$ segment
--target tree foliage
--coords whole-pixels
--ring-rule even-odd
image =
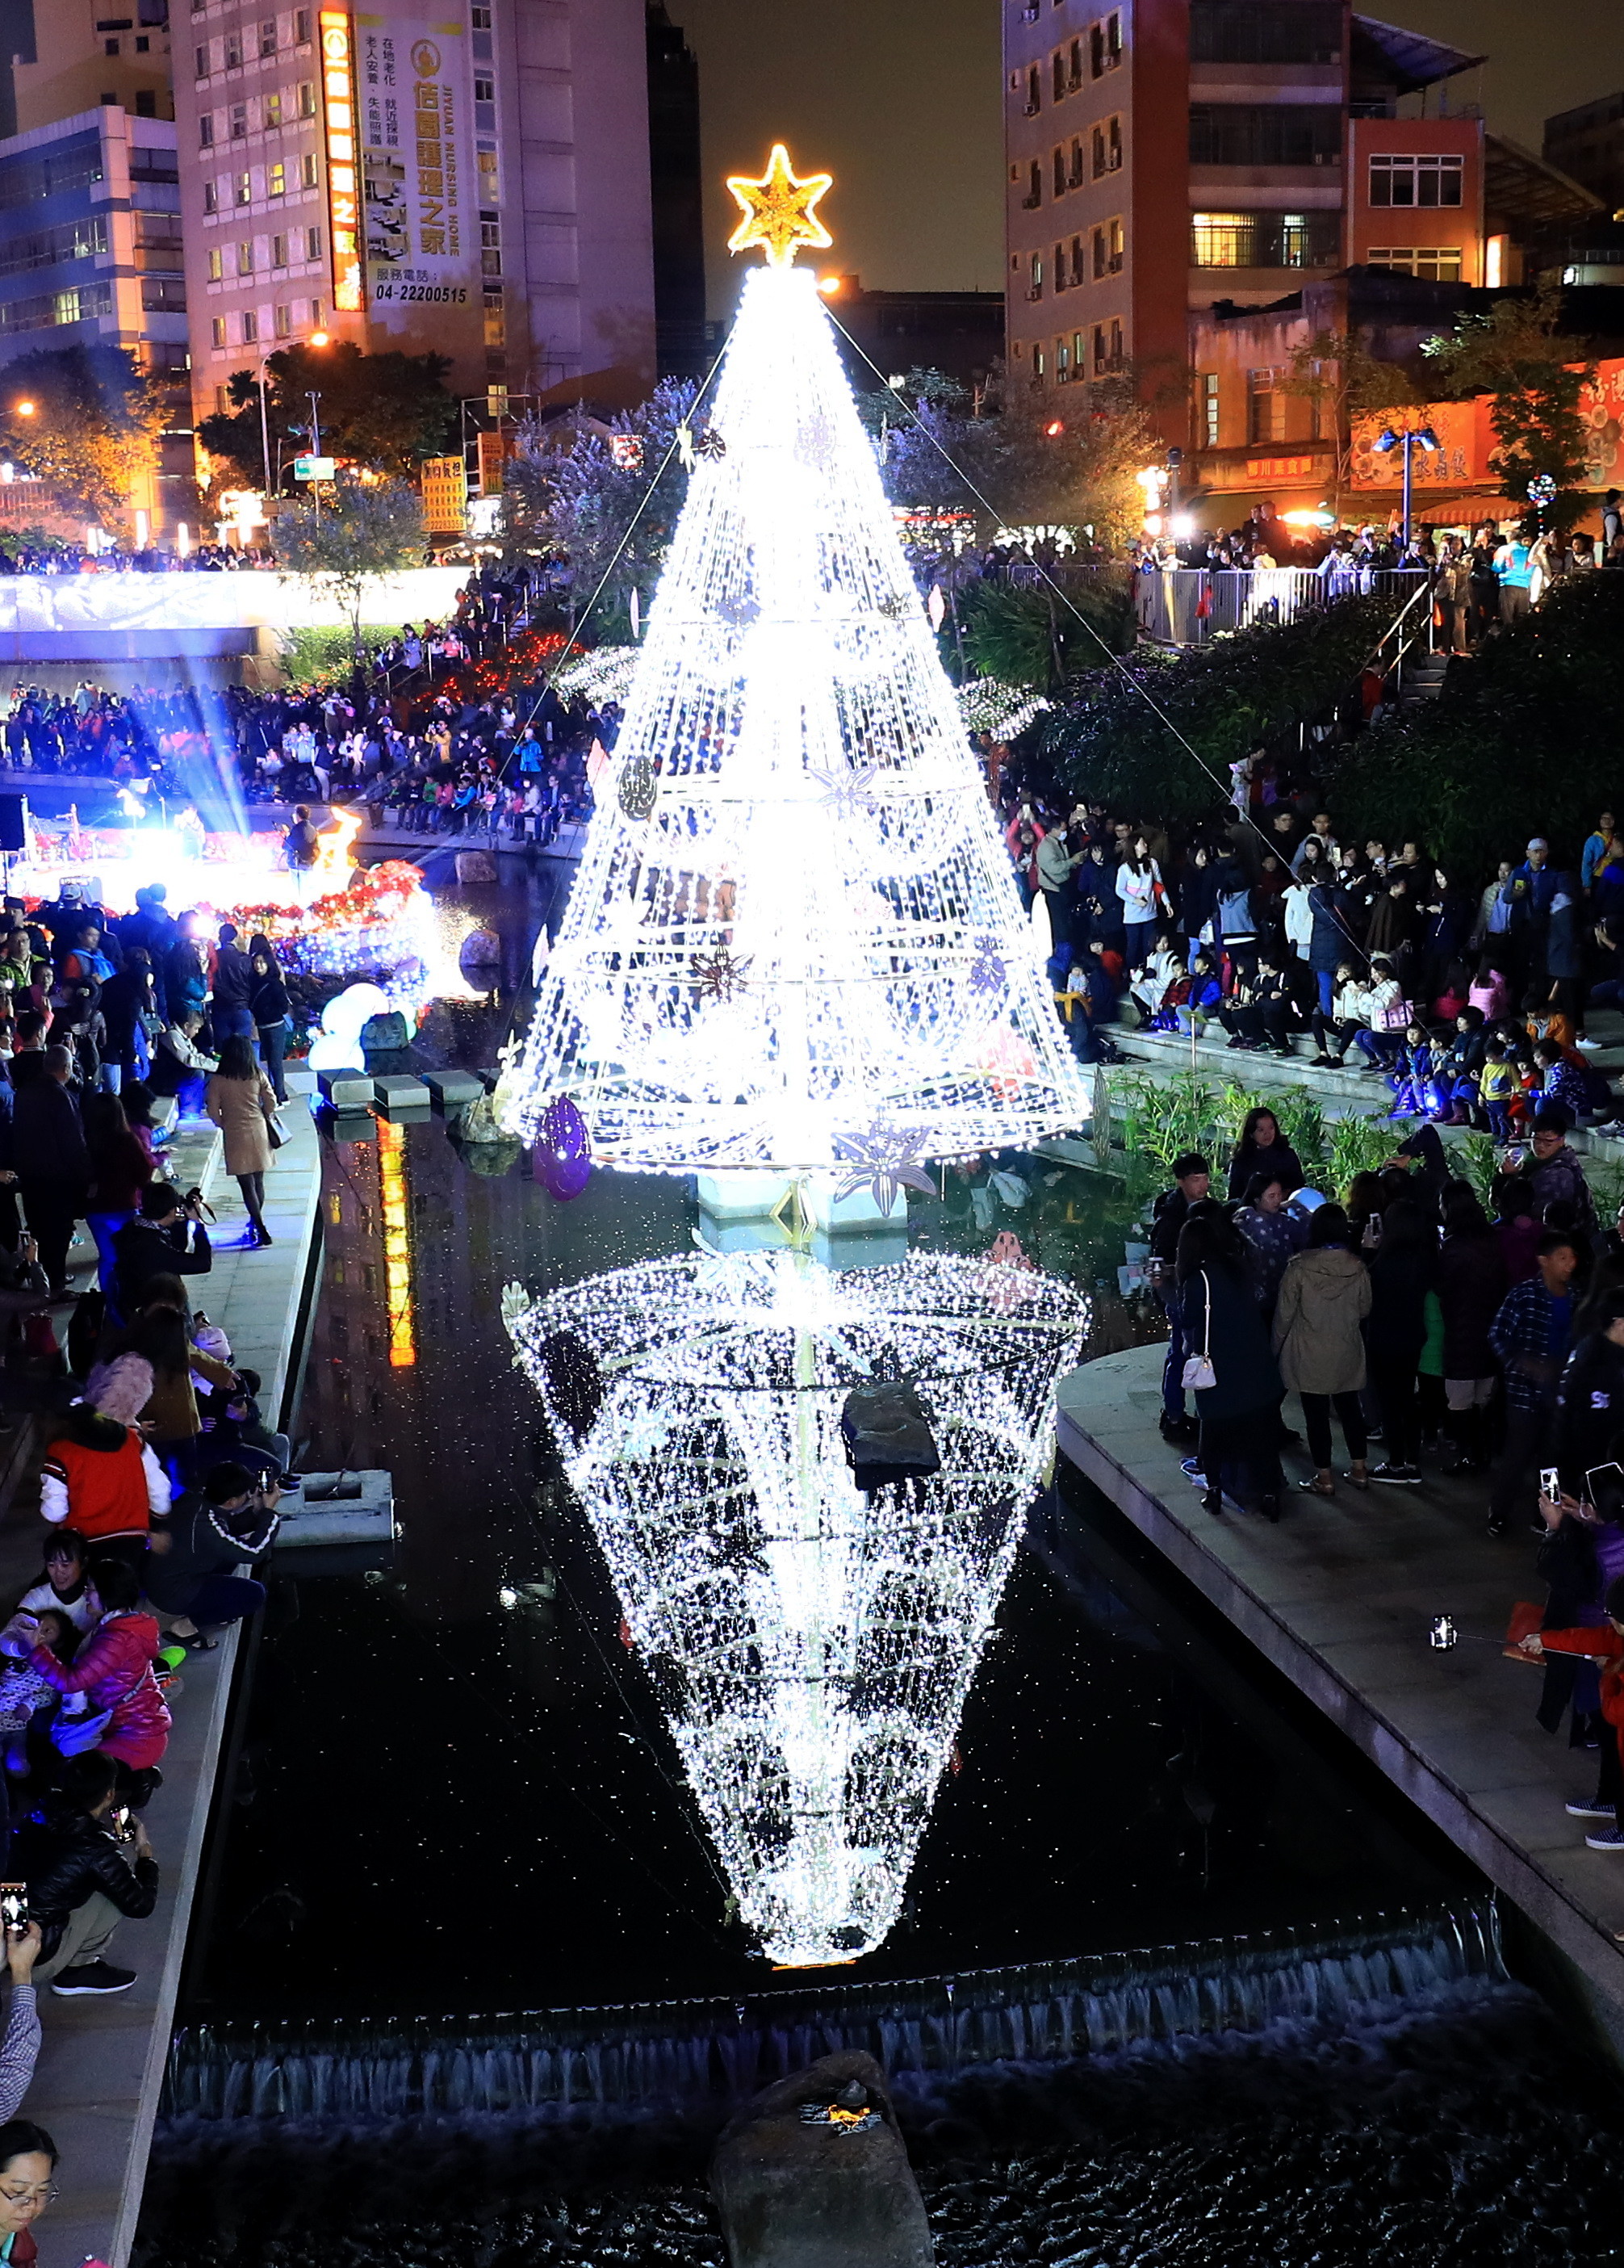
[[[1283,391],[1313,404],[1318,415],[1317,430],[1331,431],[1336,446],[1335,487],[1337,500],[1350,481],[1353,421],[1371,411],[1410,405],[1420,398],[1419,390],[1402,365],[1376,358],[1357,332],[1322,330],[1292,350]]]
[[[1150,652],[1075,682],[1069,696],[1040,726],[1042,750],[1069,791],[1126,813],[1187,820],[1209,810],[1228,792],[1226,768],[1301,718],[1319,715],[1347,691],[1388,624],[1392,609],[1380,600],[1351,598],[1282,624],[1263,622],[1169,658]]]
[[[278,509],[272,533],[277,561],[287,571],[311,576],[329,589],[349,619],[352,652],[358,663],[362,651],[361,610],[373,577],[423,563],[427,538],[422,500],[415,490],[401,481],[337,485],[326,502],[313,498],[284,504]]]
[[[1148,462],[1159,461],[1163,448],[1128,380],[1120,378],[1064,395],[1002,395],[995,387],[974,394],[939,371],[908,372],[900,387],[860,396],[859,413],[882,446],[882,468],[887,492],[894,504],[936,511],[975,512],[981,539],[989,541],[999,526],[1092,527],[1097,542],[1111,549],[1138,530],[1143,519],[1143,495],[1135,476]]]
[[[64,503],[92,519],[119,524],[127,507],[133,479],[156,471],[158,446],[165,416],[161,394],[125,350],[77,343],[65,349],[33,350],[7,362],[0,423],[0,451],[27,473],[50,482]],[[32,415],[18,408],[32,403]]]
[[[1487,640],[1472,659],[1455,663],[1437,698],[1361,736],[1332,784],[1331,809],[1345,831],[1385,839],[1398,833],[1421,840],[1449,868],[1468,874],[1493,873],[1495,861],[1536,834],[1550,837],[1557,862],[1574,865],[1581,839],[1593,827],[1598,808],[1617,800],[1620,773],[1615,718],[1624,711],[1624,576],[1602,571],[1563,579],[1526,619]]]
[[[1547,276],[1529,297],[1501,297],[1487,313],[1459,315],[1453,334],[1424,342],[1422,350],[1451,393],[1462,396],[1491,394],[1490,420],[1499,444],[1489,466],[1510,498],[1525,498],[1530,481],[1541,475],[1555,481],[1558,495],[1545,514],[1547,524],[1566,531],[1582,519],[1592,501],[1584,489],[1586,430],[1579,406],[1581,393],[1596,371],[1578,341],[1561,332],[1562,285]]]
[[[437,354],[365,353],[348,342],[319,350],[299,343],[267,357],[266,426],[274,487],[286,479],[292,457],[311,446],[311,393],[316,393],[322,453],[398,477],[410,477],[424,459],[456,451],[459,431],[458,403],[444,385],[452,360]],[[257,489],[262,484],[264,459],[257,373],[239,371],[227,383],[233,409],[202,419],[198,435],[209,454],[224,459],[246,484]]]
[[[1107,653],[1128,653],[1136,643],[1137,626],[1128,576],[1119,568],[1081,573],[1057,570],[1054,586],[1015,587],[986,579],[969,584],[956,595],[960,633],[945,642],[959,648],[969,670],[974,674],[1049,695],[1077,674],[1096,668]]]
[[[672,442],[693,406],[696,389],[688,380],[665,380],[647,401],[606,423],[580,416],[545,426],[532,423],[521,431],[518,453],[507,467],[505,488],[509,549],[520,555],[556,549],[571,562],[575,609],[580,610],[608,576],[593,615],[594,630],[604,642],[623,641],[630,636],[630,597],[636,589],[645,607],[653,592],[686,497],[688,477]]]

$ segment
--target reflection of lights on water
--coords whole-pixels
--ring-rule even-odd
[[[655,1683],[697,1801],[746,1921],[775,1962],[799,1967],[853,1960],[891,1930],[1053,1437],[1053,1385],[1077,1355],[1089,1322],[1087,1300],[1039,1271],[932,1255],[840,1273],[785,1251],[678,1256],[593,1278],[534,1304],[515,1285],[503,1300],[517,1360],[542,1394],[564,1455],[564,1468],[609,1564],[628,1631]],[[840,1429],[847,1393],[864,1379],[915,1378],[943,1459],[939,1475],[871,1499],[856,1490]]]
[[[386,1307],[389,1319],[389,1361],[392,1367],[414,1367],[416,1359],[413,1319],[410,1238],[402,1128],[388,1120],[379,1120],[378,1129]]]
[[[519,1594],[518,1591],[509,1587],[504,1586],[498,1592],[499,1603],[505,1609],[511,1609],[518,1605]]]

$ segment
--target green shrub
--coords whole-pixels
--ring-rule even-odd
[[[1550,837],[1556,864],[1576,865],[1578,847],[1602,807],[1617,800],[1620,781],[1619,716],[1624,713],[1624,574],[1598,572],[1568,578],[1525,621],[1486,641],[1473,659],[1452,665],[1449,681],[1437,698],[1360,736],[1332,778],[1328,804],[1342,839],[1418,838],[1445,866],[1466,877],[1491,875],[1499,856],[1517,857],[1531,834]]]
[[[351,633],[346,625],[327,625],[283,630],[279,635],[283,672],[286,686],[296,690],[347,676],[352,662]],[[363,644],[369,649],[376,648],[398,635],[401,625],[364,625],[360,633]]]
[[[1040,728],[1041,749],[1071,792],[1122,811],[1179,821],[1206,813],[1227,789],[1226,767],[1301,719],[1320,715],[1346,692],[1390,622],[1393,608],[1384,600],[1352,598],[1282,624],[1264,622],[1170,658],[1144,649],[1124,668],[1100,669],[1069,682],[1064,698]],[[1170,732],[1158,709],[1179,728]]]

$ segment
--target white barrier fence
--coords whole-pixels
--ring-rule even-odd
[[[1151,638],[1173,645],[1200,644],[1215,633],[1234,631],[1260,621],[1285,621],[1346,596],[1376,594],[1391,600],[1395,614],[1427,579],[1426,571],[1338,567],[1330,572],[1302,568],[1260,568],[1249,570],[1149,569],[1135,578],[1135,607],[1142,630]]]

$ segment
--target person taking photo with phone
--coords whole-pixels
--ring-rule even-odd
[[[60,1997],[106,1996],[128,1991],[136,1980],[136,1971],[115,1965],[105,1957],[120,1919],[148,1918],[156,1905],[160,1874],[143,1822],[119,1805],[116,1764],[102,1751],[90,1751],[69,1760],[62,1768],[58,1792],[45,1808],[44,1817],[24,1822],[14,1844],[12,1870],[27,1886],[29,1918],[39,1926],[43,1957],[33,1967],[33,1982],[48,1983]]]

